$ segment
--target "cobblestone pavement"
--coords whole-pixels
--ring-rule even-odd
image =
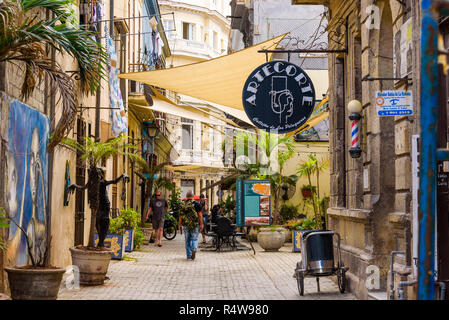
[[[106,281],[104,285],[91,287],[82,286],[78,289],[67,289],[64,279],[57,299],[68,299],[103,300],[107,299],[144,300],[175,300],[179,299],[192,300],[225,300],[229,299],[242,300],[313,300],[317,299],[348,300],[356,299],[351,293],[340,294],[332,276],[320,278],[320,294],[317,291],[315,278],[305,278],[305,296],[299,296],[296,280],[292,276],[300,254],[292,252],[292,243],[287,243],[277,252],[266,252],[254,242],[253,245],[256,251],[255,256],[246,240],[239,240],[241,244],[247,246],[244,250],[216,252],[206,251],[201,244],[194,261],[186,259],[184,243],[184,235],[179,235],[173,240],[169,241],[164,239],[161,247],[156,247],[152,244],[144,247],[140,250],[125,254],[130,259],[120,261],[111,260],[107,275],[111,279]]]

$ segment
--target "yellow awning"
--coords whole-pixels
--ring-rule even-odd
[[[293,131],[286,133],[286,136],[292,136],[300,133],[316,125],[327,118],[328,118],[329,114],[329,112],[327,111],[323,111],[323,112],[314,117],[310,119],[303,125],[295,131]]]
[[[228,55],[205,61],[172,68],[132,73],[120,74],[119,78],[137,81],[203,100],[219,104],[233,108],[243,110],[242,99],[242,92],[246,79],[256,67],[266,62],[266,55],[262,53],[258,53],[258,50],[265,49],[274,49],[286,34],[285,34],[250,47]],[[272,53],[268,53],[268,58],[271,59]]]
[[[154,120],[155,118],[153,113],[152,110],[144,106],[138,104],[132,103],[128,100],[128,104],[129,110],[133,112],[141,120]],[[136,100],[134,99],[133,99],[131,100]]]
[[[329,116],[329,112],[324,109],[320,112],[321,113],[315,115],[308,119],[306,123],[305,123],[299,128],[294,131],[293,131],[286,133],[287,137],[295,135],[300,133],[316,125],[327,118]],[[324,104],[328,102],[330,96],[326,96],[319,104],[315,106],[313,112],[322,108]],[[328,89],[327,92],[328,94]]]

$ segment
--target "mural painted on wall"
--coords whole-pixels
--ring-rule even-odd
[[[31,251],[34,257],[39,256],[39,251],[44,252],[47,241],[47,227],[49,223],[48,210],[48,154],[46,148],[49,136],[49,118],[38,111],[16,100],[10,103],[9,116],[7,165],[8,182],[7,189],[7,204],[9,217],[25,230],[30,240]],[[31,263],[27,250],[26,239],[16,225],[11,222],[9,232],[7,258],[10,263],[20,266]]]

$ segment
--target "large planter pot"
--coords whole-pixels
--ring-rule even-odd
[[[308,230],[293,230],[292,232],[293,252],[301,252],[301,235]]]
[[[104,242],[104,246],[109,249],[113,252],[111,258],[117,260],[121,260],[123,257],[125,253],[125,240],[126,236],[124,235],[111,234],[107,234],[105,239]],[[98,234],[94,234],[94,242],[97,247],[99,241],[98,236]]]
[[[283,233],[284,233],[285,238],[285,242],[291,242],[292,240],[292,236],[291,231],[286,228],[282,227],[280,227],[275,230],[280,231]]]
[[[285,236],[283,232],[280,231],[262,230],[258,233],[257,238],[258,244],[266,251],[277,251],[281,248],[285,241]]]
[[[124,235],[125,237],[124,242],[125,240],[125,252],[129,252],[133,251],[134,243],[134,238],[135,230],[134,228],[132,229],[128,229],[126,230]]]
[[[87,250],[75,248],[70,248],[71,253],[72,257],[72,264],[77,266],[79,268],[80,284],[85,285],[101,285],[104,283],[104,279],[107,272],[110,260],[113,253],[112,251],[103,251]]]
[[[5,267],[6,273],[7,271],[12,300],[56,300],[59,290],[63,275],[67,271],[61,268],[49,269],[27,269],[21,268]]]

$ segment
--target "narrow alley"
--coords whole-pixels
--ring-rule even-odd
[[[62,281],[58,299],[67,300],[106,300],[110,299],[119,300],[296,300],[302,299],[307,300],[352,300],[356,298],[350,293],[341,294],[332,276],[319,279],[321,293],[317,293],[315,278],[305,278],[305,296],[299,297],[296,281],[292,276],[297,260],[301,257],[300,253],[292,253],[292,243],[287,243],[277,252],[265,252],[257,243],[253,243],[256,255],[245,240],[240,241],[240,250],[230,251],[226,248],[221,252],[206,251],[204,245],[199,244],[199,251],[194,261],[185,259],[184,236],[178,234],[174,240],[169,241],[164,239],[161,247],[157,247],[152,244],[145,246],[139,251],[135,251],[126,254],[126,258],[120,261],[111,260],[107,275],[110,279],[101,286],[82,286],[78,289],[67,289],[66,278]]]

